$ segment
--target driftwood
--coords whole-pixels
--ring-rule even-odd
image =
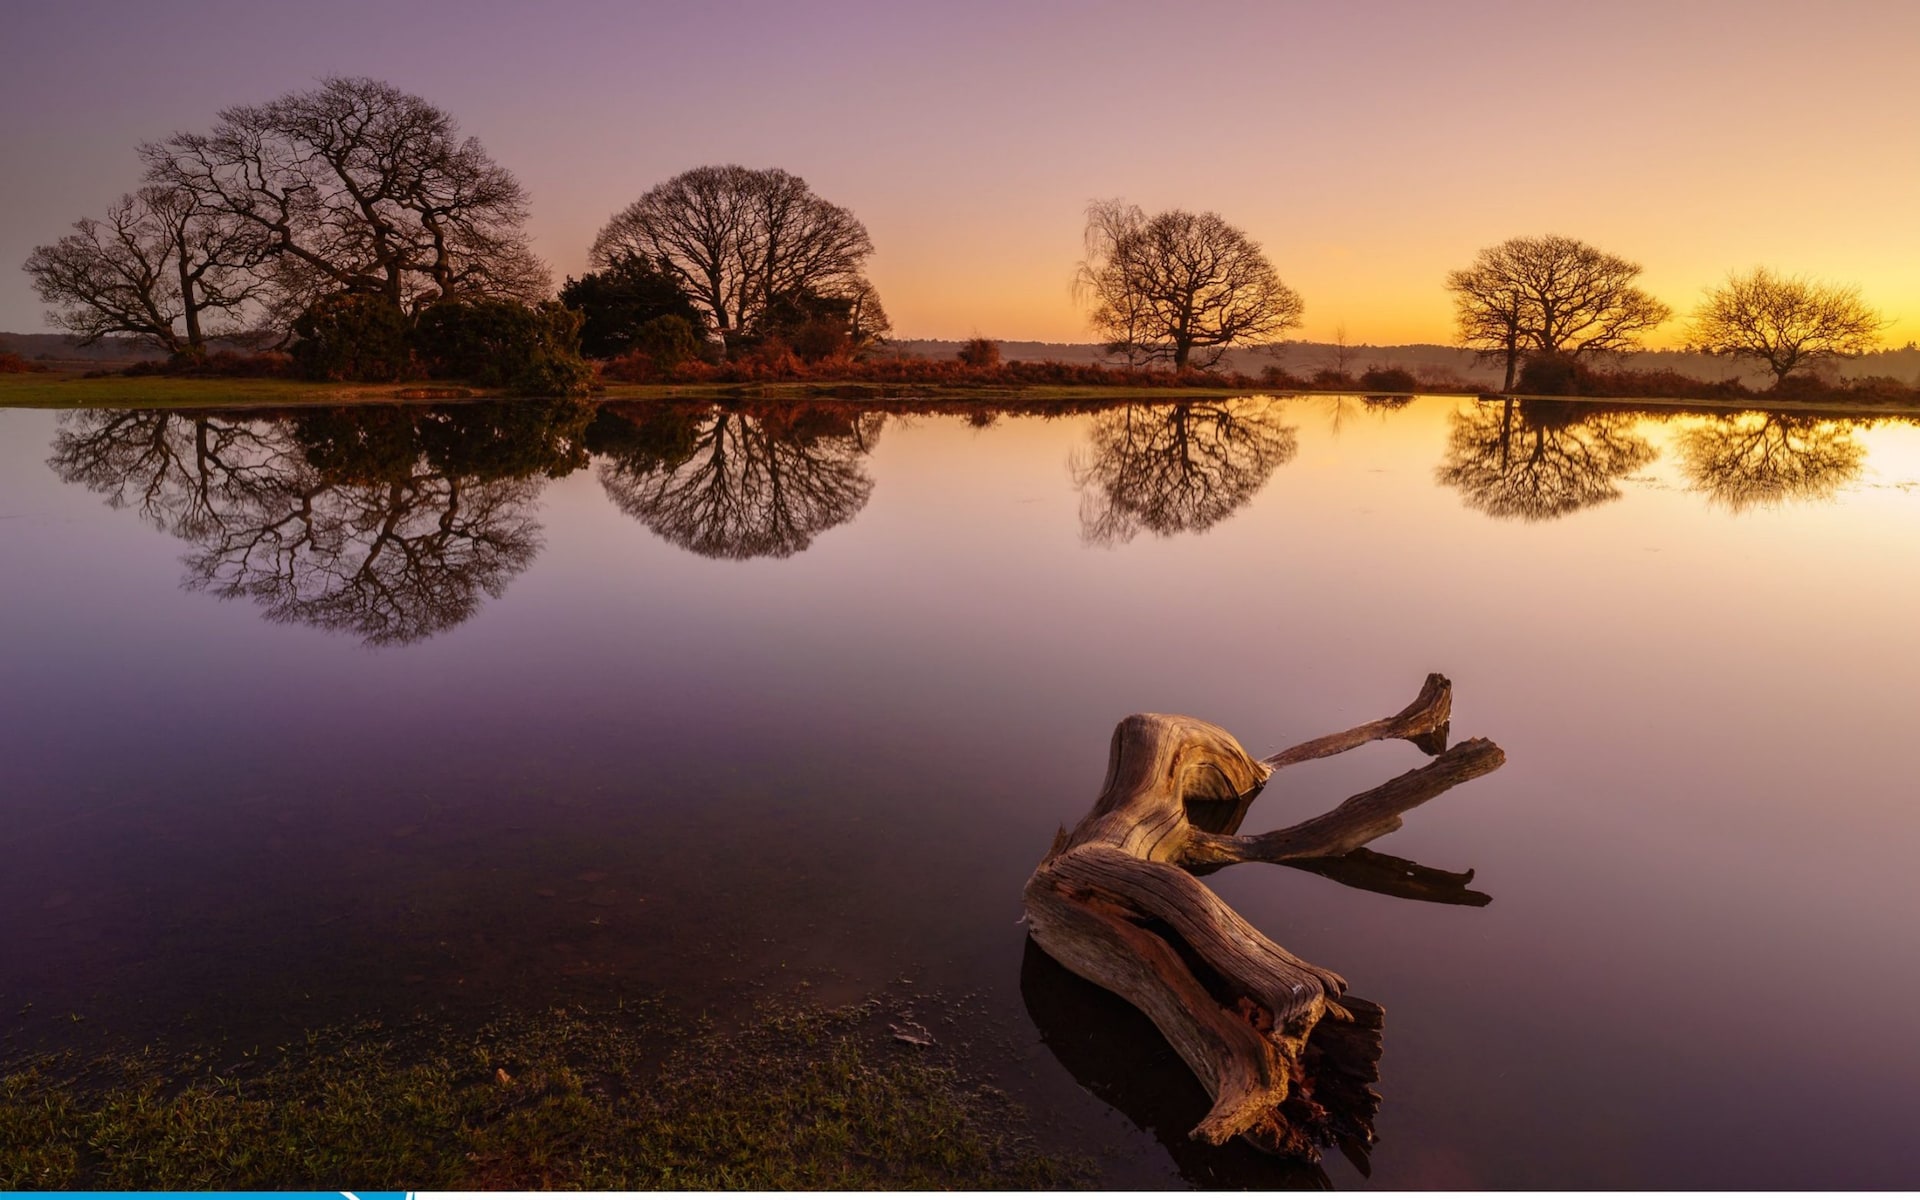
[[[1105,785],[1091,810],[1072,831],[1062,830],[1024,889],[1027,918],[1033,942],[1074,973],[1114,992],[1146,1014],[1202,1083],[1214,1103],[1189,1136],[1218,1146],[1236,1135],[1269,1152],[1314,1157],[1320,1144],[1371,1143],[1381,1016],[1380,1007],[1349,995],[1340,975],[1297,958],[1247,923],[1194,875],[1245,861],[1292,863],[1380,890],[1469,905],[1486,901],[1463,886],[1471,876],[1434,872],[1383,855],[1352,855],[1363,845],[1400,827],[1402,814],[1454,786],[1499,768],[1505,756],[1492,742],[1477,738],[1446,749],[1452,685],[1436,673],[1409,707],[1395,715],[1254,760],[1227,731],[1194,718],[1154,714],[1130,715],[1115,729]],[[1254,798],[1274,770],[1384,739],[1407,739],[1435,758],[1427,764],[1349,799],[1328,813],[1270,833],[1244,837],[1237,832]]]

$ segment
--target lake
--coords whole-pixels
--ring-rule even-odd
[[[1255,927],[1386,1008],[1372,1177],[1331,1153],[1324,1170],[1339,1187],[1913,1187],[1920,1169],[1908,1106],[1920,1091],[1920,821],[1910,750],[1920,636],[1920,423],[1531,403],[1247,397],[1023,412],[899,401],[714,406],[487,404],[252,413],[0,410],[0,848],[0,1054],[98,1039],[207,1038],[254,1045],[348,1017],[655,994],[691,1013],[736,1014],[762,995],[941,997],[959,1016],[962,1061],[1024,1102],[1044,1138],[1094,1157],[1112,1185],[1308,1183],[1295,1167],[1183,1141],[1206,1100],[1143,1018],[1028,948],[1019,919],[1027,874],[1099,791],[1113,725],[1131,711],[1186,712],[1229,728],[1256,755],[1399,710],[1433,670],[1455,682],[1453,734],[1497,740],[1509,764],[1422,807],[1374,850],[1474,878],[1449,904],[1399,898],[1286,867],[1246,863],[1207,878]],[[1298,821],[1423,760],[1395,742],[1288,770],[1253,805],[1248,832]]]

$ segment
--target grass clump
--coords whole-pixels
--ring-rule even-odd
[[[876,1004],[840,1010],[769,1012],[743,1030],[678,1029],[650,1008],[597,1013],[566,1010],[502,1021],[465,1036],[446,1029],[397,1032],[372,1024],[323,1033],[264,1054],[242,1070],[210,1070],[200,1058],[165,1060],[151,1052],[110,1060],[42,1059],[0,1076],[0,1189],[192,1190],[356,1187],[375,1190],[1036,1188],[1079,1182],[1082,1168],[1040,1152],[1018,1129],[1020,1112],[1002,1093],[966,1079],[926,1049],[895,1044],[875,1029]]]

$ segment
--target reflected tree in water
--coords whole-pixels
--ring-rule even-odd
[[[1508,401],[1498,406],[1478,404],[1454,414],[1444,461],[1435,474],[1440,483],[1458,489],[1469,507],[1496,518],[1535,521],[1555,519],[1619,497],[1618,481],[1652,462],[1658,453],[1636,430],[1637,418],[1628,412],[1602,411],[1564,401]]]
[[[530,514],[545,481],[585,463],[584,432],[591,409],[574,403],[523,402],[430,408],[362,408],[238,419],[205,413],[87,411],[64,420],[49,464],[65,479],[101,493],[116,507],[135,507],[150,523],[190,543],[184,587],[257,603],[270,620],[354,633],[370,645],[409,644],[460,624],[529,565],[540,548],[540,529]]]
[[[131,508],[156,528],[190,542],[213,533],[229,514],[277,488],[284,475],[300,467],[298,449],[286,440],[274,422],[173,410],[93,410],[63,415],[48,464],[65,482],[78,483],[105,497],[111,508]]]
[[[882,414],[845,405],[803,404],[746,408],[661,406],[606,411],[594,427],[594,449],[605,456],[598,473],[608,495],[620,509],[671,543],[705,557],[741,560],[764,557],[784,558],[805,550],[817,535],[851,521],[866,504],[874,487],[863,462],[873,449],[885,420]]]
[[[1708,421],[1683,431],[1676,440],[1682,467],[1691,487],[1735,512],[1791,500],[1827,500],[1862,471],[1867,450],[1853,438],[1858,422],[1769,413],[1744,413]]]
[[[1296,429],[1282,422],[1279,407],[1264,396],[1159,404],[1132,404],[1099,413],[1093,420],[1088,447],[1075,454],[1071,467],[1075,487],[1081,491],[1082,536],[1092,544],[1115,545],[1130,541],[1144,529],[1160,536],[1207,530],[1250,502],[1278,467],[1290,461],[1297,451]]]

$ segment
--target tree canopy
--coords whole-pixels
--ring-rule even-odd
[[[1706,301],[1692,316],[1688,333],[1688,348],[1711,354],[1758,359],[1766,364],[1778,384],[1797,369],[1823,360],[1856,357],[1874,348],[1886,321],[1860,299],[1858,288],[1777,275],[1762,267],[1744,275],[1732,275],[1724,285],[1709,292]]]
[[[589,258],[602,271],[629,257],[657,265],[674,279],[730,348],[744,336],[756,335],[770,311],[804,297],[856,301],[874,294],[862,271],[874,248],[865,226],[851,212],[816,195],[802,178],[782,170],[725,165],[694,168],[649,190],[609,221],[596,237]]]
[[[1282,282],[1257,243],[1215,213],[1171,210],[1149,217],[1138,207],[1114,200],[1094,203],[1087,212],[1086,254],[1077,276],[1078,290],[1092,303],[1091,321],[1113,350],[1135,361],[1170,363],[1175,369],[1212,366],[1230,345],[1264,343],[1299,324],[1304,307],[1300,296]]]
[[[264,291],[264,281],[251,270],[261,262],[261,242],[229,215],[205,210],[182,188],[155,185],[124,196],[107,209],[105,220],[83,218],[59,241],[35,248],[24,265],[40,298],[51,306],[48,322],[77,335],[85,345],[109,335],[126,335],[173,355],[203,353],[207,337],[232,332],[233,319]],[[214,318],[230,318],[218,328],[208,327]]]
[[[1634,350],[1642,336],[1671,318],[1671,308],[1633,285],[1641,266],[1572,238],[1553,236],[1519,237],[1482,250],[1470,267],[1449,273],[1446,286],[1454,295],[1459,343],[1487,358],[1504,359],[1506,370],[1505,390],[1512,390],[1516,368],[1524,356],[1562,355],[1574,357]]]
[[[421,98],[368,78],[328,78],[316,89],[288,94],[265,104],[227,108],[210,133],[183,133],[140,147],[150,182],[190,195],[198,210],[236,222],[251,233],[270,272],[282,315],[304,310],[320,295],[343,292],[380,295],[397,308],[412,309],[432,300],[492,297],[537,301],[549,291],[548,269],[531,251],[526,232],[527,194],[512,173],[492,160],[476,138],[461,138],[453,117]]]

